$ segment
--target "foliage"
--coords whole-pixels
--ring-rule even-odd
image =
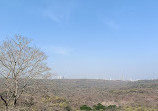
[[[89,110],[92,110],[92,108],[86,105],[84,105],[79,108],[82,110],[87,110],[85,111]]]
[[[93,106],[93,109],[96,110],[105,110],[107,108],[105,106],[100,103],[98,103],[98,104]]]
[[[18,104],[17,108],[20,109],[17,111],[73,111],[81,111],[79,107],[83,105],[83,103],[87,105],[87,107],[89,107],[93,110],[88,110],[91,111],[158,111],[158,93],[157,89],[158,84],[158,80],[146,81],[126,82],[128,81],[117,81],[95,80],[70,80],[66,79],[60,80],[38,80],[34,79],[30,81],[30,85],[29,86],[25,91],[20,100],[17,102]],[[105,106],[105,110],[102,109],[98,110],[93,109],[93,105],[94,106]],[[0,111],[4,111],[4,104],[2,100],[0,100]],[[2,90],[4,85],[0,84],[0,90]],[[0,83],[3,83],[3,79],[0,79]],[[46,86],[47,90],[43,90]],[[102,101],[102,105],[96,103],[101,103]],[[36,83],[40,87],[35,87],[37,86]],[[115,104],[118,106],[113,105],[111,104]]]
[[[116,109],[118,107],[115,105],[110,105],[105,109]]]
[[[65,108],[66,111],[72,111],[72,109],[68,104]]]
[[[117,109],[116,105],[113,105],[105,106],[100,103],[98,103],[98,104],[93,106],[93,108],[90,107],[86,105],[81,106],[80,109],[81,110],[85,110],[85,111],[89,110],[98,111],[104,111],[113,110]]]

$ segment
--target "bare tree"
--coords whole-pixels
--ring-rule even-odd
[[[15,108],[19,99],[28,85],[29,81],[34,78],[38,78],[39,79],[43,77],[46,77],[51,74],[49,73],[50,69],[46,64],[45,61],[47,58],[44,52],[40,51],[38,48],[30,47],[30,40],[24,37],[22,37],[18,35],[16,35],[14,39],[11,39],[7,41],[4,41],[0,47],[0,76],[3,81],[4,88],[0,95],[1,100],[3,101],[5,105],[6,111],[9,111],[10,108]],[[1,85],[3,84],[1,83],[0,83]]]

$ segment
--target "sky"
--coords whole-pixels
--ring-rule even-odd
[[[78,79],[149,79],[158,79],[158,6],[158,0],[0,0],[0,44],[7,38],[13,38],[17,34],[32,39],[32,44],[44,51],[48,57],[47,63],[52,69],[52,73],[57,74],[65,78]]]

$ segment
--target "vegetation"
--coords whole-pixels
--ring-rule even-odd
[[[5,42],[0,46],[0,111],[53,111],[115,111],[158,111],[158,80],[146,80],[131,82],[133,81],[122,81],[118,80],[114,81],[104,80],[88,80],[84,79],[80,80],[75,79],[71,80],[67,79],[57,80],[51,80],[45,79],[50,76],[49,69],[45,63],[46,57],[44,53],[38,49],[29,46],[30,41],[25,38],[20,36],[16,36],[15,38]]]
[[[20,36],[15,36],[15,38],[7,41],[4,41],[0,47],[0,76],[3,80],[4,81],[0,83],[3,84],[3,89],[1,90],[0,97],[3,102],[5,106],[5,110],[8,111],[12,109],[16,109],[17,103],[24,91],[28,85],[31,79],[36,78],[48,77],[50,68],[46,65],[44,61],[45,61],[47,57],[46,56],[43,52],[36,48],[32,47],[29,46],[30,42],[28,39]]]
[[[16,109],[23,111],[32,111],[30,110],[39,111],[77,111],[81,110],[85,110],[81,108],[87,108],[86,110],[90,110],[90,108],[93,110],[122,111],[158,111],[158,88],[154,86],[158,86],[158,80],[142,81],[131,82],[129,81],[118,81],[96,80],[69,80],[65,79],[59,80],[44,80],[34,79],[30,81],[30,85],[28,86],[19,100],[18,102],[17,100],[17,105]],[[4,111],[4,103],[1,99],[0,102],[0,111]],[[1,90],[3,89],[3,85],[0,85],[0,92],[2,92]],[[0,79],[1,84],[3,81],[3,79]],[[85,105],[86,106],[82,107],[84,103]]]
[[[93,106],[93,109],[96,110],[106,110],[108,108],[106,107],[100,103],[98,103],[98,104]]]
[[[98,103],[98,104],[93,106],[93,108],[90,107],[86,105],[81,106],[80,109],[81,110],[85,110],[86,111],[90,110],[97,111],[106,111],[113,110],[111,111],[117,110],[117,109],[116,105],[113,105],[105,106],[100,103]]]
[[[80,107],[80,110],[92,110],[92,108],[86,105],[84,105]]]

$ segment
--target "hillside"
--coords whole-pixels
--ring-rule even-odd
[[[74,111],[81,108],[80,107],[80,106],[85,105],[91,106],[91,107],[96,104],[100,103],[106,106],[111,105],[115,105],[122,108],[130,107],[134,108],[141,107],[156,109],[158,109],[158,80],[142,80],[133,82],[129,81],[111,80],[112,81],[107,80],[103,80],[77,79],[63,79],[59,80],[34,80],[30,82],[30,85],[25,92],[25,93],[24,97],[27,98],[30,94],[33,99],[35,103],[33,105],[39,104],[43,104],[38,102],[40,98],[45,101],[48,105],[50,101],[45,99],[45,98],[49,97],[49,99],[52,98],[51,102],[53,104],[61,102],[72,108]],[[62,108],[57,107],[56,111],[61,111]],[[57,100],[53,98],[57,97],[59,97]],[[52,105],[51,108],[55,108]],[[2,79],[1,82],[2,84]]]

